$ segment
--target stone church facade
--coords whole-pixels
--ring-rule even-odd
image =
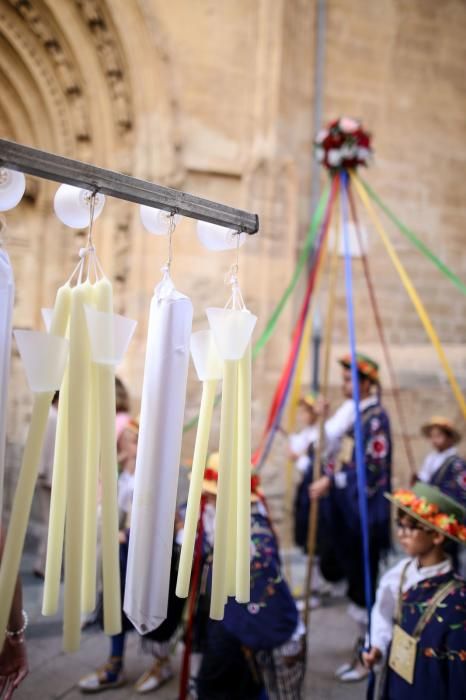
[[[240,278],[244,296],[263,328],[292,273],[310,219],[312,137],[321,124],[313,124],[315,100],[320,98],[325,120],[344,114],[361,118],[374,135],[375,163],[366,177],[380,195],[462,279],[466,277],[464,183],[466,171],[466,93],[464,84],[466,9],[464,0],[354,0],[326,0],[322,94],[314,94],[317,0],[0,0],[0,136],[257,212],[261,220],[261,234],[250,239],[240,255]],[[64,228],[53,214],[54,183],[29,178],[25,199],[7,218],[6,242],[16,274],[15,327],[40,328],[40,308],[52,304],[55,289],[70,275],[86,233]],[[419,424],[433,412],[444,412],[464,426],[435,354],[379,241],[367,221],[369,260],[409,423],[407,428],[419,458],[424,447],[418,436]],[[120,373],[128,385],[137,413],[141,387],[149,300],[167,254],[166,240],[143,232],[136,205],[110,199],[95,227],[95,241],[104,269],[114,282],[117,311],[139,320],[136,336]],[[466,307],[464,298],[391,228],[396,247],[431,316],[463,388],[466,384]],[[173,275],[178,287],[193,298],[196,330],[205,323],[204,307],[226,302],[225,274],[234,260],[229,252],[213,254],[200,247],[193,222],[185,219],[176,230]],[[287,350],[300,293],[296,294],[266,350],[256,361],[253,412],[256,442]],[[8,499],[15,479],[31,401],[17,353],[13,355],[8,428]],[[382,360],[359,261],[355,263],[358,338],[360,348]],[[264,476],[270,494],[282,491],[284,448],[279,442]],[[336,357],[347,343],[342,267],[332,354]],[[190,376],[186,416],[194,416],[199,400],[199,384]],[[402,445],[397,445],[396,469],[400,482],[407,474]],[[182,454],[191,458],[193,434],[187,435]],[[338,399],[338,373],[335,362],[331,394]],[[384,371],[386,404],[392,409],[391,391]],[[399,439],[400,427],[394,418],[394,433]],[[319,303],[325,307],[325,282]]]

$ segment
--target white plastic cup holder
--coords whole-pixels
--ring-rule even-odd
[[[213,338],[212,331],[207,329],[196,332],[191,335],[190,344],[191,355],[199,380],[203,382],[210,380],[221,380],[223,375],[223,368],[222,361],[219,355]]]
[[[20,172],[1,167],[0,170],[0,211],[7,211],[17,206],[21,200],[25,192],[26,182],[24,174]]]
[[[91,349],[91,354],[93,362],[97,364],[115,366],[121,362],[126,352],[138,322],[120,315],[99,311],[88,305],[84,305]]]
[[[62,184],[56,192],[54,199],[54,209],[57,216],[62,223],[72,228],[83,228],[88,226],[90,217],[92,195],[91,191],[80,188],[70,185]],[[94,220],[96,220],[101,213],[105,203],[105,196],[101,193],[96,193],[94,205]]]
[[[144,227],[149,233],[162,236],[168,234],[170,223],[171,213],[168,211],[162,210],[144,205],[140,205],[140,213],[141,221]],[[173,218],[174,220],[174,225],[177,226],[181,219],[181,215],[175,214]]]
[[[50,330],[53,314],[54,309],[52,308],[45,308],[45,307],[41,309],[41,313],[44,324],[47,332],[50,332]]]
[[[202,245],[212,251],[219,251],[236,249],[237,246],[241,247],[246,241],[247,236],[244,232],[239,234],[237,230],[231,229],[207,222],[202,221],[198,221],[196,230],[198,238]]]
[[[68,357],[69,347],[69,341],[65,338],[38,331],[26,330],[15,330],[14,334],[19,351],[26,373],[30,390],[34,393],[40,393],[56,391],[60,389]]]
[[[248,310],[227,309],[211,307],[206,310],[209,325],[213,335],[217,350],[222,360],[239,360],[243,357],[251,338],[255,326],[258,318]]]

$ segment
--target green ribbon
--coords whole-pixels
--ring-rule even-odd
[[[316,209],[311,220],[310,226],[292,278],[285,291],[274,310],[261,335],[254,345],[252,353],[254,359],[267,343],[271,336],[288,299],[294,290],[300,277],[316,239],[327,205],[330,194],[330,186],[328,185],[321,196]]]
[[[466,285],[461,281],[457,275],[453,272],[433,253],[431,249],[397,218],[393,212],[384,204],[371,188],[365,180],[360,177],[358,178],[371,198],[397,227],[404,236],[410,240],[412,244],[432,262],[459,290],[466,295]]]
[[[255,358],[268,342],[274,330],[286,304],[290,296],[294,290],[301,275],[313,247],[323,219],[327,206],[330,194],[330,185],[327,185],[319,200],[317,207],[312,217],[308,233],[305,240],[303,248],[299,256],[296,267],[291,280],[282,296],[276,306],[261,335],[254,345],[252,351],[252,357]],[[194,428],[198,424],[199,415],[196,415],[183,426],[183,434]],[[222,394],[218,394],[215,401],[215,407],[219,402]]]

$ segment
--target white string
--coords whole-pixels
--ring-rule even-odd
[[[241,292],[238,279],[239,265],[239,260],[240,232],[239,230],[237,234],[237,240],[235,262],[231,267],[225,278],[225,284],[231,285],[231,295],[224,308],[230,308],[240,310],[247,310]]]

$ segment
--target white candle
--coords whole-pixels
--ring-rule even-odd
[[[226,566],[227,558],[226,554],[228,537],[229,494],[231,476],[231,464],[234,445],[234,431],[237,388],[237,376],[238,362],[226,360],[224,364],[219,453],[219,466],[215,526],[210,618],[220,620],[224,618],[224,607],[227,593],[226,580]]]
[[[207,456],[209,439],[217,383],[216,379],[203,382],[202,395],[199,416],[193,460],[190,485],[187,504],[183,534],[183,541],[180,556],[176,592],[177,596],[183,598],[188,596],[196,535],[199,516],[202,487]]]
[[[51,499],[49,519],[45,575],[42,612],[44,616],[56,614],[58,607],[63,551],[65,521],[66,501],[67,454],[68,446],[68,410],[69,388],[69,369],[67,366],[62,384],[59,401],[52,479]]]
[[[175,290],[168,279],[156,288],[151,304],[142,395],[141,414],[131,524],[124,610],[140,633],[157,628],[167,616],[170,568],[173,546],[174,523],[183,426],[189,356],[189,343],[193,312],[190,300]]]
[[[11,348],[13,303],[14,303],[14,279],[13,272],[7,252],[0,248],[0,524],[2,519],[2,512],[6,437],[7,402]]]
[[[101,457],[102,513],[102,560],[104,611],[104,630],[106,634],[111,635],[118,634],[121,630],[121,604],[119,558],[118,521],[117,488],[118,471],[117,458],[115,424],[116,407],[115,392],[115,374],[113,366],[99,366],[98,372],[99,380],[99,401],[100,423]],[[111,284],[107,278],[103,278],[95,285],[95,297],[97,310],[113,314],[113,292]]]
[[[99,474],[100,443],[99,402],[99,371],[97,365],[91,364],[90,373],[90,382],[87,427],[87,449],[85,471],[84,503],[83,538],[83,572],[81,598],[81,605],[83,613],[90,613],[95,609],[96,601],[96,573],[97,551],[97,501]],[[92,292],[93,301],[96,301],[97,287]]]
[[[238,464],[237,497],[237,558],[236,581],[236,600],[241,603],[247,603],[250,599],[250,558],[251,478],[251,345],[249,344],[245,354],[239,364],[238,393],[238,450],[237,454]]]
[[[0,638],[3,638],[9,616],[14,593],[34,490],[37,477],[38,463],[40,458],[50,405],[54,392],[48,392],[35,395],[30,426],[23,454],[22,463],[14,498],[3,555],[0,567]],[[51,324],[50,333],[54,335],[65,336],[68,321],[71,295],[69,286],[65,285],[58,290]]]
[[[90,380],[90,349],[84,307],[92,298],[92,287],[87,280],[72,290],[70,325],[68,430],[68,459],[65,542],[64,633],[63,647],[66,652],[78,651],[80,642],[82,568],[83,550],[84,481],[87,447],[86,441]]]

